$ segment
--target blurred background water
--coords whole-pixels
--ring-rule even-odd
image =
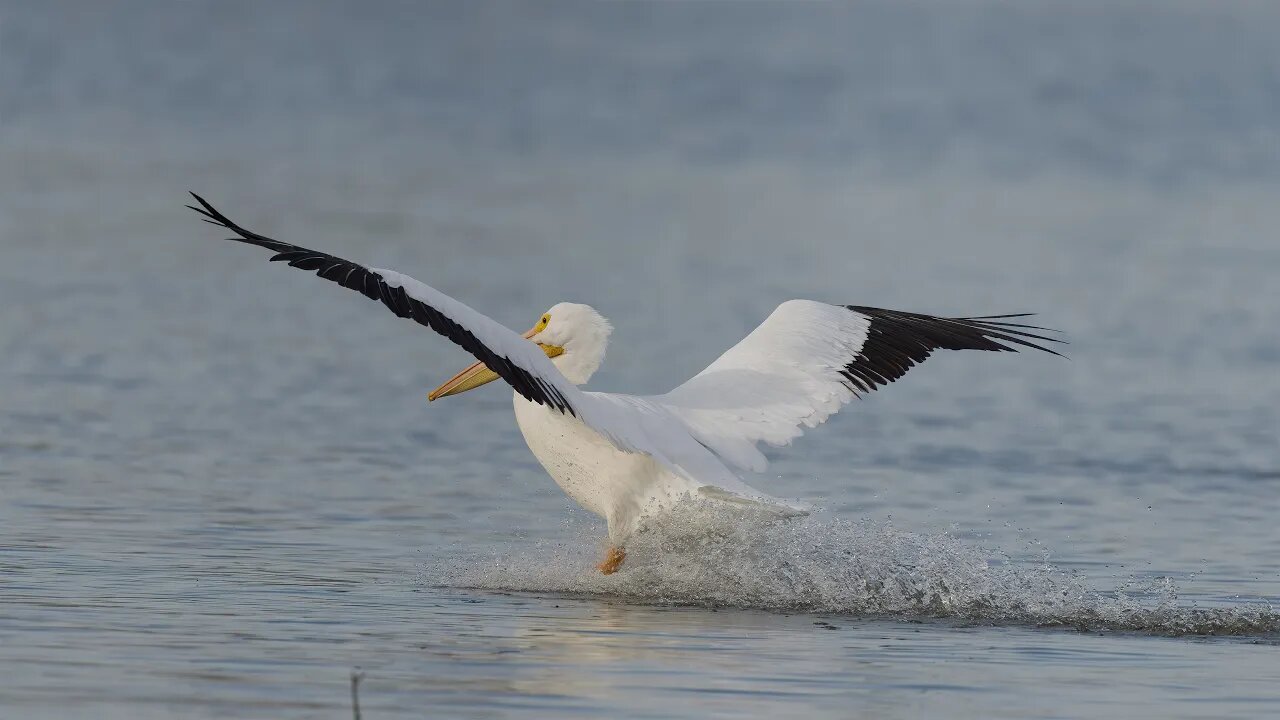
[[[1280,237],[1280,6],[1265,2],[868,2],[856,4],[599,3],[68,2],[0,4],[0,711],[11,717],[341,717],[349,712],[348,670],[363,667],[366,717],[589,717],[1259,717],[1280,708],[1280,528]],[[784,528],[735,521],[708,543],[647,536],[617,577],[591,574],[603,525],[571,505],[525,450],[501,386],[427,406],[425,393],[469,361],[460,350],[358,298],[228,242],[181,207],[192,188],[257,231],[416,276],[521,330],[557,300],[591,302],[619,328],[595,389],[660,393],[694,373],[791,297],[956,315],[1032,311],[1071,340],[1069,356],[944,354],[780,452],[760,487],[821,506],[816,518]]]

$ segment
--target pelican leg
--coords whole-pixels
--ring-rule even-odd
[[[605,575],[609,575],[617,572],[625,559],[625,552],[622,548],[614,546],[610,546],[606,553],[604,558],[597,566],[598,570]]]

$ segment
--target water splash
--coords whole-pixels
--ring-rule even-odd
[[[1029,565],[948,535],[928,535],[899,530],[889,522],[851,521],[815,515],[795,520],[694,500],[651,522],[628,541],[625,569],[614,576],[603,576],[591,569],[599,548],[588,542],[564,544],[544,543],[507,548],[484,562],[459,563],[443,572],[449,585],[482,589],[609,596],[639,603],[752,608],[790,612],[838,613],[856,616],[907,619],[947,619],[961,623],[1034,626],[1174,635],[1280,636],[1280,612],[1268,603],[1228,608],[1197,608],[1177,604],[1176,587],[1167,579],[1142,592],[1105,593],[1090,588],[1083,577],[1045,562]]]

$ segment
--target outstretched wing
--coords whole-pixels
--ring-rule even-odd
[[[1020,346],[1059,354],[1035,342],[1062,342],[1027,331],[1044,329],[1007,321],[1022,314],[968,318],[946,318],[859,306],[835,306],[812,301],[794,300],[781,304],[760,326],[693,378],[665,395],[648,398],[679,416],[695,437],[725,460],[741,468],[762,471],[768,463],[756,444],[762,441],[775,446],[787,445],[806,428],[821,424],[851,399],[894,381],[938,349],[959,350],[1016,351]]]
[[[412,278],[394,271],[367,267],[345,259],[262,236],[237,225],[199,196],[191,193],[201,207],[189,206],[209,222],[229,230],[237,236],[228,239],[273,250],[272,261],[283,261],[379,301],[399,317],[408,318],[443,335],[475,356],[527,399],[574,416],[613,443],[619,450],[648,454],[680,476],[700,484],[714,484],[747,497],[760,495],[742,483],[714,454],[692,437],[681,422],[666,408],[638,397],[584,392],[567,380],[537,345],[464,304]]]
[[[528,400],[572,414],[577,411],[566,395],[569,389],[576,391],[538,347],[499,323],[456,300],[410,277],[394,271],[367,267],[345,259],[262,236],[237,225],[199,196],[191,193],[201,207],[187,206],[204,216],[205,221],[231,230],[237,236],[228,239],[266,248],[277,252],[269,261],[283,261],[381,302],[397,316],[410,319],[443,335],[475,356]]]

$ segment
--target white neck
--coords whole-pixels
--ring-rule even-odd
[[[565,352],[552,360],[560,372],[574,385],[584,385],[598,369],[603,361],[605,353],[605,343],[593,344],[587,347],[565,347]]]

